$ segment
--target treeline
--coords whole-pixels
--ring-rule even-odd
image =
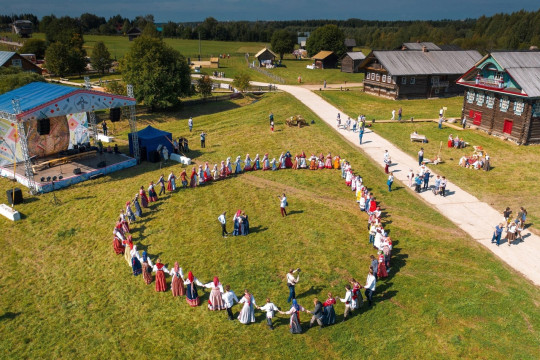
[[[533,45],[540,46],[540,10],[530,12],[521,10],[510,14],[497,14],[489,17],[483,16],[477,19],[424,21],[384,21],[353,19],[343,20],[302,20],[280,21],[232,21],[222,22],[210,17],[201,22],[185,22],[181,23],[171,22],[156,25],[152,15],[139,16],[134,19],[127,19],[118,14],[107,19],[92,14],[86,13],[75,19],[84,34],[103,34],[108,35],[125,33],[134,26],[142,30],[149,24],[153,24],[159,29],[161,36],[175,38],[232,41],[245,41],[270,42],[274,31],[284,29],[293,32],[307,33],[328,24],[336,25],[342,30],[347,38],[354,38],[359,46],[376,49],[392,49],[404,42],[415,41],[430,41],[440,44],[454,44],[466,49],[492,50],[497,49],[526,49]],[[57,18],[53,15],[45,16],[40,20],[30,13],[16,16],[0,16],[0,27],[4,27],[17,17],[33,21],[36,30],[47,33],[49,25]]]

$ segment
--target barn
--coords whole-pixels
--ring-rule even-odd
[[[276,54],[269,49],[265,47],[265,48],[261,49],[255,56],[259,62],[259,66],[263,66],[267,64],[273,64],[277,56]]]
[[[456,81],[466,89],[463,105],[462,119],[466,118],[467,124],[475,126],[491,134],[502,136],[521,144],[540,143],[540,51],[514,51],[512,52],[493,52],[485,56]]]
[[[321,51],[311,58],[314,60],[315,66],[315,67],[321,69],[336,68],[338,63],[338,58],[336,54],[334,52],[330,51]]]
[[[341,71],[344,72],[351,73],[355,73],[359,72],[359,67],[362,62],[365,58],[365,55],[361,52],[347,52],[341,61]]]
[[[463,88],[455,83],[458,78],[472,67],[483,56],[477,51],[429,51],[425,49],[421,51],[404,51],[400,50],[382,51],[372,51],[360,65],[360,72],[365,72],[364,85],[364,91],[379,96],[394,99],[401,99],[424,98],[451,96],[463,94]]]
[[[38,66],[24,57],[15,52],[4,51],[0,51],[0,67],[14,67],[22,69],[24,71],[34,72],[42,75],[42,69]]]
[[[348,52],[352,52],[354,47],[356,47],[356,40],[351,38],[349,38],[344,40],[344,44],[347,49]]]
[[[141,30],[136,27],[135,27],[127,31],[126,35],[128,35],[129,41],[132,41],[137,38],[141,36],[142,33]]]

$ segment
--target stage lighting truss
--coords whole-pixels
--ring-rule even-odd
[[[129,105],[129,115],[130,115],[129,119],[130,129],[132,136],[132,147],[133,155],[139,164],[140,160],[140,153],[138,137],[137,131],[136,114],[136,109],[135,105]],[[127,93],[128,97],[134,98],[134,92],[133,85],[129,84],[127,86]]]

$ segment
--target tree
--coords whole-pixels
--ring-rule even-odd
[[[198,79],[197,84],[197,89],[200,94],[205,98],[211,96],[212,93],[213,83],[212,79],[207,75],[203,75]]]
[[[271,47],[273,51],[279,54],[281,61],[285,53],[292,53],[294,49],[297,39],[295,34],[284,29],[280,30],[276,30],[272,35],[271,40]]]
[[[70,74],[76,73],[80,75],[85,69],[87,63],[85,51],[76,47],[69,47],[68,45],[58,42],[54,42],[46,49],[46,61],[45,65],[48,71],[61,77]]]
[[[346,48],[344,44],[345,36],[343,32],[335,25],[327,25],[320,27],[313,31],[307,41],[306,46],[309,56],[312,56],[323,50],[332,51],[339,57],[345,54]]]
[[[57,19],[53,19],[47,27],[45,31],[46,39],[49,44],[56,42],[60,42],[71,47],[75,46],[82,49],[84,41],[82,36],[83,30],[78,20],[68,17],[64,17]]]
[[[167,45],[160,39],[141,36],[134,41],[129,51],[124,57],[121,64],[121,69],[124,82],[133,85],[135,98],[154,108],[158,107],[162,108],[177,105],[180,97],[189,95],[191,86],[190,69],[185,58],[178,52]]]
[[[128,30],[129,31],[131,29],[131,25],[128,19],[126,19],[123,24],[122,27],[122,33],[126,34]]]
[[[105,89],[108,93],[127,96],[127,91],[126,86],[123,82],[119,81],[107,81],[105,85]]]
[[[101,41],[96,43],[96,44],[92,52],[91,61],[92,66],[103,74],[107,71],[108,72],[112,65],[112,61],[110,53],[105,44]]]
[[[143,30],[142,31],[141,36],[144,36],[154,38],[159,38],[161,34],[158,31],[156,27],[153,23],[147,23]]]
[[[45,80],[42,76],[36,73],[23,71],[22,69],[13,67],[0,67],[0,93],[4,93],[15,89],[23,86],[32,82],[44,82]]]
[[[249,88],[251,79],[249,74],[242,72],[234,77],[233,83],[232,83],[234,87],[243,92]]]
[[[168,23],[163,26],[163,36],[166,37],[176,37],[177,33],[176,34],[178,26],[177,25],[175,22],[169,21]]]
[[[37,59],[43,59],[45,55],[46,47],[47,49],[46,43],[43,39],[32,38],[27,40],[26,41],[23,46],[19,49],[19,53],[24,54],[35,54]]]
[[[106,24],[106,21],[104,17],[99,17],[96,15],[88,13],[85,13],[80,16],[80,22],[82,27],[85,32],[89,32],[93,30],[94,30],[94,32],[98,30],[101,25]]]

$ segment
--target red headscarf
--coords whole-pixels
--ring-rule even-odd
[[[188,275],[188,279],[192,284],[194,281],[194,277],[191,271],[189,271]]]
[[[219,280],[217,276],[215,276],[213,280],[214,286],[217,287],[218,287],[219,283]]]

